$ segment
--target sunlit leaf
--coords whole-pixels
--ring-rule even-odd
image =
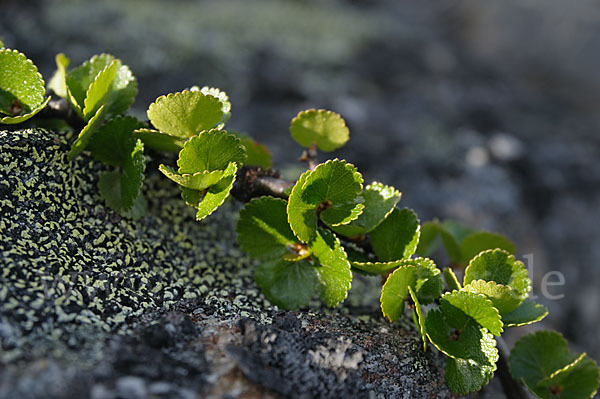
[[[27,120],[39,112],[47,105],[49,98],[45,98],[45,84],[43,79],[33,62],[20,52],[13,50],[2,48],[0,51],[0,124],[15,124],[23,122]]]
[[[309,147],[315,143],[319,150],[327,152],[333,151],[342,146],[349,140],[349,131],[345,122],[340,115],[331,111],[310,109],[299,113],[291,122],[290,129],[293,138],[301,145],[305,147]]]

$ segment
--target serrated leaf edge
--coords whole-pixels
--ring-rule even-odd
[[[5,116],[0,118],[0,123],[5,124],[17,124],[25,121],[29,119],[46,107],[51,98],[47,96],[45,100],[44,100],[35,108],[28,113],[22,115],[14,116]],[[45,88],[46,86],[45,80],[32,60],[28,58],[25,54],[15,49],[11,49],[0,47],[0,53],[11,52],[23,57],[27,63],[29,63],[34,69],[42,84],[42,87]]]
[[[340,114],[330,110],[322,109],[311,108],[299,112],[290,122],[290,135],[291,133],[291,127],[298,119],[303,118],[305,114],[313,112],[330,115],[334,115],[338,117],[342,120],[344,126],[348,131],[348,137],[345,142],[335,149],[333,150],[324,150],[320,148],[318,149],[324,152],[331,152],[342,147],[348,142],[349,136],[349,129],[345,120]],[[296,142],[302,146],[307,147],[299,143],[296,138],[292,136]]]

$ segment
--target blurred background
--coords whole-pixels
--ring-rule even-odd
[[[600,187],[600,5],[594,0],[563,1],[559,0],[463,1],[427,2],[415,0],[113,0],[93,1],[59,0],[0,1],[0,36],[7,47],[20,49],[34,61],[47,80],[53,75],[55,53],[64,52],[75,66],[96,53],[110,52],[129,65],[138,79],[140,91],[133,110],[139,117],[157,96],[196,85],[218,86],[230,95],[233,116],[227,127],[246,132],[271,148],[277,166],[292,176],[298,170],[300,150],[288,133],[289,120],[304,108],[328,108],[342,114],[351,129],[351,140],[346,147],[331,155],[355,163],[368,181],[377,180],[398,187],[403,193],[402,205],[414,208],[422,220],[453,218],[479,229],[502,232],[517,244],[517,257],[532,259],[534,292],[551,312],[540,328],[556,328],[576,346],[600,360]],[[565,285],[548,287],[549,294],[565,296],[555,301],[542,297],[541,282],[549,271],[559,271],[565,275]]]

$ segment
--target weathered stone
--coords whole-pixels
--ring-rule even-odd
[[[138,221],[126,220],[105,207],[96,187],[99,175],[105,167],[82,155],[74,163],[66,160],[68,137],[43,130],[0,131],[0,345],[0,397],[84,397],[103,398],[126,397],[187,398],[198,397],[333,397],[450,397],[439,370],[444,360],[430,351],[424,353],[415,330],[403,324],[386,325],[377,314],[358,316],[361,300],[349,300],[345,307],[332,311],[317,308],[314,312],[280,312],[263,298],[252,281],[254,263],[240,252],[234,241],[235,204],[226,205],[202,224],[194,221],[194,210],[185,206],[175,185],[149,170],[144,190],[151,214]]]

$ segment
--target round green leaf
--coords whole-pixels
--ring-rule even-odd
[[[99,127],[91,137],[88,143],[87,148],[91,153],[93,157],[103,163],[114,166],[122,166],[130,160],[133,151],[138,141],[133,135],[133,131],[142,125],[135,117],[128,116],[126,117],[116,117]]]
[[[292,137],[301,145],[305,147],[309,147],[315,143],[321,151],[330,152],[344,145],[349,140],[349,131],[343,118],[338,114],[331,111],[312,109],[300,112],[291,122],[290,129]]]
[[[231,115],[231,104],[228,95],[223,91],[217,88],[206,86],[199,89],[196,85],[189,90],[192,91],[199,91],[206,95],[210,95],[218,99],[221,103],[221,108],[223,115],[221,123],[216,126],[217,128],[222,129],[225,123],[230,119]]]
[[[496,363],[498,359],[498,353],[494,336],[478,323],[470,322],[464,325],[462,320],[456,318],[454,312],[441,310],[431,310],[427,313],[425,324],[427,335],[434,346],[449,357],[446,364],[446,383],[454,393],[462,395],[476,391],[489,382],[496,368]]]
[[[284,260],[262,263],[256,270],[255,275],[255,279],[258,286],[269,301],[283,309],[295,309],[307,305],[315,293],[315,289],[319,284],[319,277],[314,267],[309,263],[305,261],[293,262],[288,262]]]
[[[318,265],[315,269],[319,277],[320,282],[319,291],[319,295],[328,307],[335,307],[346,299],[351,286],[352,276],[351,268],[346,254],[337,237],[328,230],[323,229],[319,229],[315,237],[309,244],[309,248]]]
[[[416,258],[407,260],[405,264],[411,264],[415,266],[415,282],[412,286],[419,300],[419,302],[425,305],[432,303],[438,298],[440,297],[443,291],[443,283],[440,271],[432,260],[427,258]]]
[[[67,91],[67,98],[73,108],[86,120],[95,114],[93,109],[98,108],[100,104],[107,105],[107,115],[117,115],[126,111],[133,102],[137,93],[137,83],[129,68],[113,56],[109,54],[101,54],[93,57],[78,67],[67,73],[65,80]],[[114,62],[116,65],[116,72],[114,78],[109,86],[106,85],[106,76],[102,76],[102,72]],[[88,105],[86,110],[86,100],[95,106]]]
[[[160,151],[179,152],[183,146],[185,140],[179,137],[175,136],[152,129],[142,128],[134,131],[134,135],[142,140],[145,146]]]
[[[39,112],[47,105],[49,98],[44,99],[45,89],[45,84],[43,79],[36,66],[23,54],[15,50],[1,48],[0,51],[0,124],[13,124],[20,123],[30,118]]]
[[[246,157],[244,148],[237,137],[222,130],[214,130],[204,132],[198,136],[193,137],[184,143],[177,162],[180,174],[193,174],[199,172],[222,170],[226,169],[231,162],[236,163],[238,167],[242,165]]]
[[[374,182],[365,188],[362,194],[364,201],[364,209],[357,219],[345,225],[336,226],[332,229],[337,233],[348,237],[356,237],[368,233],[379,225],[393,210],[401,198],[401,193],[391,186],[387,186],[377,182]]]
[[[569,353],[567,343],[559,333],[552,331],[540,331],[520,338],[515,344],[509,359],[509,366],[511,373],[516,380],[523,381],[539,398],[593,398],[598,388],[599,372],[596,363],[582,355],[573,355]]]
[[[550,377],[543,380],[538,383],[534,392],[538,393],[539,396],[550,399],[557,397],[551,394],[553,390],[560,391],[560,398],[565,399],[591,398],[595,396],[599,385],[599,370],[596,362],[583,353],[578,358],[568,365],[559,370],[554,372]]]
[[[187,188],[181,187],[182,193],[182,197],[187,204],[197,209],[196,220],[200,221],[211,214],[223,204],[228,197],[235,181],[237,169],[236,162],[231,162],[224,173],[224,177],[218,182],[210,187],[206,192]]]
[[[408,287],[414,284],[415,280],[415,267],[410,265],[398,267],[387,279],[382,289],[380,300],[382,313],[391,322],[397,321],[402,315],[404,308],[404,304],[405,300],[409,294]]]
[[[348,223],[357,218],[363,210],[362,199],[359,195],[362,189],[363,178],[353,165],[336,159],[319,165],[312,171],[308,171],[303,174],[292,189],[288,204],[288,218],[291,228],[299,239],[304,242],[310,242],[316,233],[318,216],[326,224],[332,226]]]
[[[460,245],[461,261],[467,263],[482,251],[492,249],[501,249],[505,250],[511,254],[514,254],[516,250],[515,245],[502,235],[488,232],[476,232],[467,236],[461,241]]]
[[[497,249],[484,251],[472,259],[465,271],[464,286],[475,280],[495,281],[497,284],[508,285],[519,293],[522,299],[526,298],[531,290],[531,282],[528,277],[528,272],[523,263],[515,259],[515,257],[505,250]]]
[[[287,201],[280,199],[267,196],[253,199],[240,211],[239,218],[236,228],[237,236],[237,240],[242,250],[248,254],[258,259],[275,259],[279,260],[286,254],[290,253],[288,248],[297,242],[297,240],[288,224],[286,211]]]
[[[494,306],[492,302],[483,295],[460,290],[444,294],[441,298],[440,303],[440,308],[443,312],[445,316],[453,320],[453,327],[462,330],[461,326],[465,326],[474,322],[485,328],[498,337],[502,332],[503,324],[499,312]]]
[[[499,284],[494,281],[474,280],[464,287],[464,291],[475,293],[482,294],[492,301],[492,302],[501,315],[508,314],[517,308],[523,300],[519,293],[510,287],[505,285]]]
[[[223,170],[197,172],[192,174],[180,174],[171,167],[163,164],[161,164],[158,169],[169,179],[184,187],[195,190],[204,190],[215,184],[223,178],[225,171]]]
[[[393,261],[408,258],[414,254],[418,244],[420,232],[419,221],[416,214],[411,209],[405,208],[401,210],[395,208],[385,220],[370,233],[371,240],[371,244],[375,253],[380,261]]]
[[[546,307],[529,299],[524,301],[515,309],[512,312],[502,315],[502,319],[505,327],[516,327],[535,323],[542,320],[548,315],[548,311]]]
[[[199,91],[183,91],[159,97],[156,101],[149,106],[147,114],[153,126],[162,132],[185,139],[200,134],[202,131],[211,129],[215,127],[222,121],[223,115],[222,104],[219,99],[211,95],[207,95]]]
[[[487,357],[483,363],[472,359],[452,358],[447,358],[446,363],[446,370],[445,379],[448,386],[454,394],[461,395],[466,395],[470,393],[479,391],[483,386],[487,385],[490,380],[493,376],[496,369],[495,362],[497,358],[492,351],[483,352]]]

